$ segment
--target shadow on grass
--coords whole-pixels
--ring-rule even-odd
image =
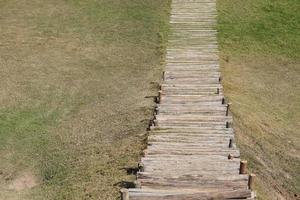
[[[139,171],[138,167],[123,167],[125,168],[120,168],[121,170],[125,170],[128,175],[137,175],[138,170]]]
[[[131,188],[135,188],[135,186],[134,182],[126,181],[121,181],[113,185],[116,186],[117,186],[121,188],[127,188],[127,189]]]

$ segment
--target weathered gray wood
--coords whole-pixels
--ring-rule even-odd
[[[240,162],[240,174],[247,174],[248,173],[247,166],[247,161],[244,160]]]
[[[195,189],[185,190],[184,189],[178,190],[160,190],[150,189],[138,190],[130,189],[130,199],[133,200],[199,200],[220,199],[245,199],[251,197],[251,193],[250,191],[246,189],[221,191],[214,189],[216,190],[209,190],[203,191]]]
[[[249,175],[249,179],[248,184],[249,189],[253,190],[254,188],[254,184],[256,175],[252,173]]]
[[[129,194],[128,189],[123,188],[120,190],[121,196],[121,200],[129,200]]]

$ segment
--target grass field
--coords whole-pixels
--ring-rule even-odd
[[[152,0],[54,0],[50,1],[0,0],[0,173],[0,199],[11,200],[20,199],[25,200],[44,199],[67,200],[97,199],[110,200],[119,198],[118,187],[130,185],[133,178],[132,169],[136,167],[144,145],[145,131],[152,114],[153,97],[156,93],[162,70],[162,56],[168,28],[168,16],[170,1]],[[228,99],[233,103],[232,109],[238,141],[243,157],[250,162],[251,171],[258,175],[256,189],[261,199],[299,199],[300,189],[300,139],[299,135],[300,103],[300,38],[299,34],[300,22],[300,5],[298,0],[218,0],[219,18],[219,36],[225,91]]]
[[[219,38],[222,61],[225,92],[229,101],[233,103],[232,110],[234,117],[234,125],[243,157],[250,162],[251,171],[258,175],[257,188],[260,199],[299,199],[300,191],[300,137],[299,133],[300,125],[299,121],[300,117],[300,37],[299,33],[300,27],[300,3],[296,0],[218,0],[219,18]]]
[[[168,15],[170,1],[150,0],[49,0],[45,1],[37,0],[0,0],[0,145],[0,199],[8,200],[13,199],[31,200],[38,199],[68,199],[72,200],[95,199],[111,200],[119,198],[118,187],[130,184],[134,177],[130,169],[136,167],[142,149],[145,131],[152,114],[153,98],[144,98],[157,94],[157,83],[160,79],[162,68],[162,56],[168,28]]]

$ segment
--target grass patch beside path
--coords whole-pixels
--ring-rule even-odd
[[[118,188],[127,184],[124,180],[132,181],[135,177],[125,170],[136,167],[143,144],[145,130],[152,113],[153,99],[144,97],[157,94],[157,83],[161,75],[161,59],[168,28],[168,16],[170,1],[150,0],[84,0],[48,1],[0,0],[0,7],[0,123],[0,199],[79,199],[115,199],[119,197]]]
[[[257,189],[260,199],[294,199],[299,198],[300,192],[300,156],[300,139],[299,135],[300,103],[300,37],[299,33],[300,25],[300,3],[296,0],[242,0],[219,0],[218,4],[219,16],[219,38],[223,70],[225,93],[232,104],[232,110],[235,120],[235,127],[239,144],[244,158],[250,161],[251,171],[258,175]]]

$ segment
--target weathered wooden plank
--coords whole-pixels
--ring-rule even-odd
[[[197,190],[183,190],[185,189],[177,190],[165,190],[145,189],[130,189],[130,199],[133,200],[199,200],[220,199],[238,199],[247,198],[251,197],[251,193],[250,191],[246,189],[222,191],[216,190],[203,190],[205,191]]]

